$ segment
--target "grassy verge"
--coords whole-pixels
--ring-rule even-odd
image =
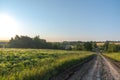
[[[119,61],[120,61],[120,52],[116,52],[118,53],[105,53],[104,56],[106,56],[114,60]]]
[[[93,55],[91,52],[81,51],[73,51],[57,50],[48,50],[42,49],[44,50],[32,49],[0,49],[0,80],[49,80],[50,77],[58,73],[62,70],[67,68],[70,67],[70,66],[82,61],[87,58]]]

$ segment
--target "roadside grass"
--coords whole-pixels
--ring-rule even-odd
[[[40,49],[0,49],[0,80],[49,80],[50,77],[58,73],[62,70],[64,70],[71,66],[84,60],[89,57],[94,55],[93,52],[81,51],[72,51],[58,50]]]
[[[106,56],[112,59],[120,62],[120,52],[115,52],[113,53],[105,53],[104,56]]]

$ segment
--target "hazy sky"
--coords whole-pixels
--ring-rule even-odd
[[[36,35],[40,35],[42,39],[43,38],[48,40],[46,41],[55,41],[74,40],[120,40],[120,0],[0,0],[0,13],[7,15],[13,19],[15,24],[19,25],[19,30],[11,34],[27,35],[32,36]],[[14,29],[10,23],[10,25],[8,29],[12,31],[12,29]],[[5,31],[2,32],[9,34],[9,31],[3,32]],[[5,39],[10,37],[12,36],[6,36]],[[1,39],[4,37],[0,37]],[[1,25],[0,28],[2,27]]]

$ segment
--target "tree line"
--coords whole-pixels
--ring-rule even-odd
[[[48,42],[44,39],[42,39],[38,36],[36,36],[33,38],[26,36],[19,36],[17,35],[13,38],[11,38],[6,47],[11,48],[26,48],[41,49],[56,49],[71,50],[82,50],[93,51],[95,47],[96,49],[97,47],[96,42],[92,42],[91,40],[91,42],[87,42],[75,41],[67,42],[69,41],[59,42]]]
[[[115,44],[115,43],[110,41],[106,41],[105,43],[101,48],[106,52],[119,52],[120,50],[120,44]]]
[[[96,49],[100,49],[103,53],[103,51],[106,52],[119,52],[120,50],[120,44],[115,44],[114,42],[108,41],[105,42],[104,45],[100,46],[97,46],[96,42],[89,41],[89,42],[76,41],[72,41],[56,42],[48,42],[44,39],[41,39],[40,36],[36,36],[32,38],[28,36],[20,36],[16,35],[15,37],[10,39],[9,42],[4,42],[0,43],[0,48],[5,48],[3,47],[12,48],[25,48],[40,49],[54,49],[69,50],[82,50],[91,51],[95,51]]]

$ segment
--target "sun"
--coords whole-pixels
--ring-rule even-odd
[[[18,33],[19,27],[17,21],[12,17],[6,14],[0,14],[0,40],[2,38],[3,39],[7,39],[14,36]]]

